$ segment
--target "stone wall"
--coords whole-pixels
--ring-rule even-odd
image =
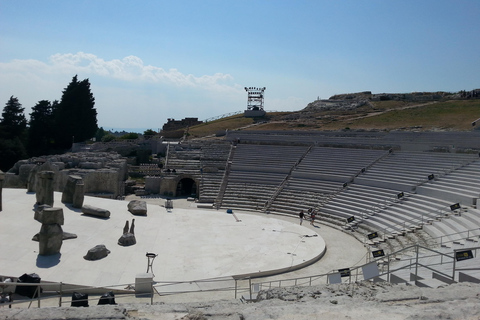
[[[5,187],[10,188],[28,188],[28,191],[35,192],[35,188],[37,179],[37,173],[41,171],[54,171],[54,191],[62,192],[66,184],[69,175],[76,175],[81,177],[84,182],[85,193],[92,194],[100,193],[109,194],[113,197],[117,197],[123,195],[123,182],[128,178],[127,160],[116,153],[98,152],[86,152],[82,153],[70,153],[59,155],[38,157],[19,161],[8,171],[5,177]]]

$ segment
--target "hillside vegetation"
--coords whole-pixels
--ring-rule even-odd
[[[430,101],[421,102],[389,101],[369,101],[361,106],[350,109],[341,108],[326,110],[317,109],[308,107],[302,110],[294,112],[281,112],[267,113],[266,117],[259,119],[244,118],[241,114],[198,125],[190,128],[189,133],[189,138],[203,137],[223,133],[227,130],[235,130],[241,128],[259,130],[366,130],[410,130],[433,131],[448,130],[463,131],[475,129],[471,123],[480,117],[480,99],[466,100]]]

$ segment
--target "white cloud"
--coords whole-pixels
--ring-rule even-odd
[[[233,78],[230,74],[218,73],[207,75],[196,76],[191,74],[185,74],[176,69],[172,69],[166,70],[160,67],[149,65],[145,65],[140,57],[132,56],[128,56],[121,59],[115,59],[107,61],[90,53],[79,52],[77,53],[67,53],[63,54],[59,53],[50,56],[47,63],[36,60],[20,60],[16,59],[6,63],[0,63],[0,71],[5,74],[20,73],[24,75],[46,74],[55,75],[69,75],[80,74],[89,76],[96,75],[105,78],[115,79],[128,82],[159,84],[173,85],[180,87],[188,87],[222,92],[231,91],[237,91],[241,90],[241,86],[234,83]]]
[[[77,73],[98,75],[104,77],[116,79],[131,82],[160,83],[174,85],[182,87],[190,87],[218,91],[239,90],[240,86],[234,84],[232,76],[228,74],[218,73],[211,75],[203,75],[198,77],[191,74],[185,74],[176,69],[172,69],[166,70],[160,67],[149,65],[145,65],[140,57],[132,56],[128,56],[121,59],[115,59],[107,61],[92,54],[79,52],[75,54],[70,53],[64,54],[57,53],[51,56],[48,65],[39,63],[42,68],[46,66],[63,73],[73,74]],[[22,60],[15,60],[14,64],[21,64]]]

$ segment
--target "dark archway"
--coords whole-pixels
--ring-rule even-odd
[[[177,197],[186,196],[196,196],[197,189],[196,184],[194,180],[190,178],[182,178],[178,183],[177,185],[176,194]]]

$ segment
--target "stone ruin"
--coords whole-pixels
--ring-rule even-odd
[[[82,177],[75,175],[70,175],[65,186],[62,196],[62,203],[68,204],[72,204],[73,208],[82,208],[84,200],[84,185]]]
[[[132,200],[127,204],[128,211],[134,215],[141,215],[146,216],[147,214],[147,205],[145,201],[137,200]]]
[[[102,245],[97,245],[94,247],[88,250],[87,254],[84,257],[85,260],[88,260],[93,261],[101,259],[107,256],[110,252],[111,251],[107,249],[105,245],[101,244]]]
[[[62,208],[46,208],[41,211],[41,214],[37,216],[39,221],[42,223],[41,229],[38,235],[39,247],[39,255],[53,255],[59,253],[63,242],[63,230],[61,226],[64,224],[64,217]]]
[[[124,195],[124,182],[128,176],[127,163],[127,159],[114,152],[81,152],[77,153],[68,153],[60,155],[56,155],[37,157],[18,161],[5,175],[4,186],[10,188],[27,188],[27,192],[36,192],[39,179],[37,173],[43,171],[54,171],[53,190],[59,192],[63,192],[68,180],[70,176],[77,176],[82,178],[84,191],[85,195],[100,196],[110,198],[116,198]]]
[[[55,174],[53,171],[41,171],[37,174],[36,197],[36,201],[37,205],[44,205],[53,206],[54,202],[54,195],[53,182]]]
[[[110,216],[110,211],[106,209],[96,207],[89,205],[85,205],[81,207],[81,209],[82,213],[86,215],[94,216],[102,218],[109,218]]]
[[[132,223],[129,229],[129,221],[127,220],[123,230],[123,235],[119,238],[118,243],[119,245],[124,246],[128,246],[136,244],[136,240],[134,231],[135,225],[134,226],[135,220],[136,219],[132,219]]]

